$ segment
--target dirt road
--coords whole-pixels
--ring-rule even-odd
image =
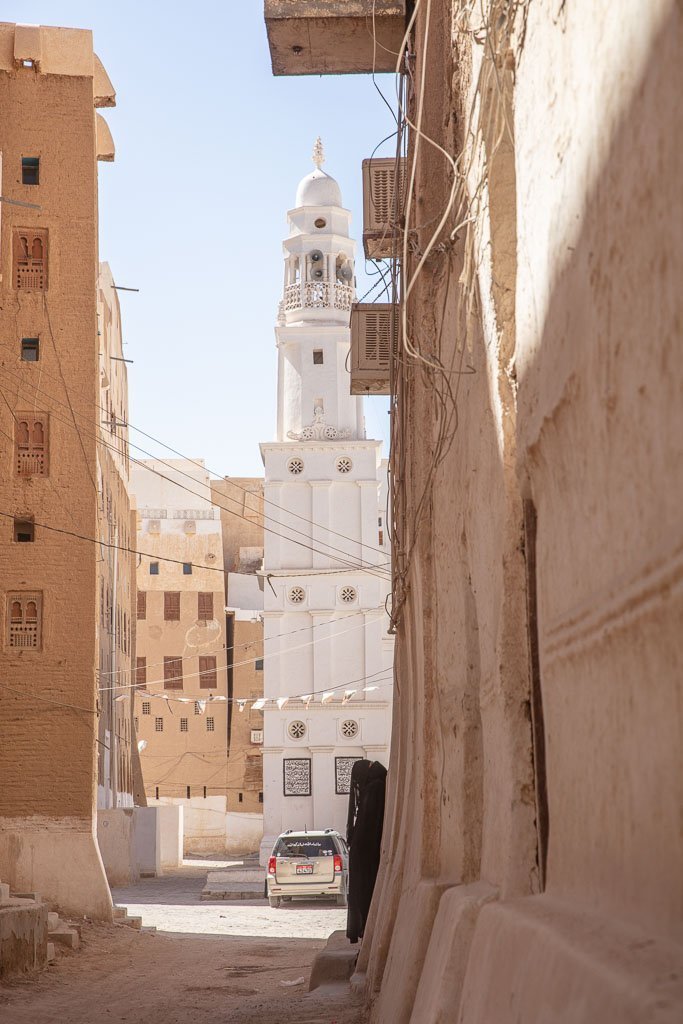
[[[346,991],[306,993],[313,958],[333,930],[343,926],[344,911],[322,904],[296,904],[277,911],[263,902],[206,903],[199,900],[207,871],[188,867],[181,875],[147,881],[125,891],[115,891],[114,898],[142,916],[144,926],[156,925],[159,931],[138,933],[123,925],[101,926],[84,924],[81,950],[61,953],[55,964],[36,977],[0,987],[0,1019],[3,1024],[95,1024],[124,1021],[128,1024],[310,1024],[360,1024],[361,1016]],[[286,987],[282,982],[296,982],[303,977],[304,982]]]

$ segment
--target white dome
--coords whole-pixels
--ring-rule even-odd
[[[313,172],[301,180],[298,187],[296,197],[296,207],[315,206],[323,206],[342,207],[341,189],[335,179],[328,175],[321,168],[316,168]]]

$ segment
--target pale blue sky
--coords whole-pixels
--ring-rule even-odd
[[[327,157],[324,169],[340,182],[345,206],[353,212],[353,232],[359,243],[358,295],[374,282],[363,273],[361,162],[393,128],[392,118],[368,76],[273,78],[260,0],[186,3],[179,0],[3,0],[2,20],[93,29],[95,46],[117,91],[117,108],[104,110],[116,144],[116,162],[100,165],[100,256],[110,263],[116,283],[140,288],[140,294],[120,293],[126,357],[135,360],[130,369],[130,421],[192,457],[204,457],[210,469],[218,474],[259,475],[263,472],[257,443],[274,435],[276,358],[273,326],[282,284],[281,242],[286,233],[286,211],[293,206],[297,182],[312,169],[310,155],[316,135],[322,135]],[[387,399],[365,400],[368,436],[387,438]],[[393,78],[381,75],[378,80],[387,95],[393,97]],[[392,154],[393,140],[378,153]],[[149,444],[131,432],[131,441]]]

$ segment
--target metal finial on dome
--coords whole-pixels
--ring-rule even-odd
[[[315,142],[312,155],[312,159],[317,168],[320,169],[325,160],[323,145],[320,137],[318,137]]]

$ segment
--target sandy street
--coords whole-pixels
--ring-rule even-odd
[[[103,1021],[131,1024],[266,1024],[356,1024],[362,1020],[356,1007],[350,1004],[347,992],[306,994],[313,957],[332,931],[344,927],[345,911],[322,903],[295,904],[275,911],[264,902],[200,902],[200,894],[206,878],[206,866],[195,865],[174,876],[144,881],[132,888],[114,891],[115,902],[142,916],[144,926],[157,926],[157,932],[138,933],[124,925],[102,926],[84,924],[81,949],[58,954],[57,961],[37,977],[0,986],[0,1019],[3,1024],[98,1024]],[[280,984],[303,978],[305,982],[292,986]]]

